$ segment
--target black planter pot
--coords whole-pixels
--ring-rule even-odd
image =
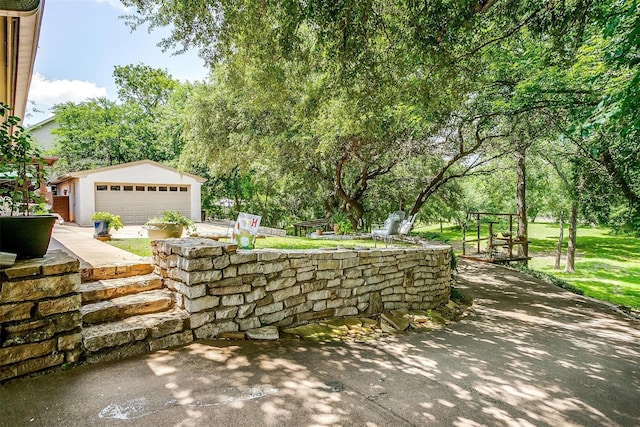
[[[18,259],[38,258],[44,256],[48,248],[52,232],[57,217],[50,215],[37,215],[35,216],[20,216],[0,217],[0,251],[4,252],[15,253]]]

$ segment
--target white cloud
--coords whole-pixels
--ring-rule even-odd
[[[106,3],[110,6],[125,12],[129,12],[129,8],[124,6],[121,2],[120,0],[95,0],[99,3]]]
[[[93,82],[77,80],[50,80],[38,73],[35,73],[32,79],[29,94],[29,101],[34,103],[40,109],[50,109],[53,105],[66,102],[80,102],[92,98],[109,96],[105,87],[99,87]]]
[[[32,78],[28,99],[27,111],[25,117],[25,124],[33,124],[51,115],[51,109],[54,105],[67,102],[71,102],[78,103],[91,98],[104,97],[108,97],[108,92],[106,88],[97,86],[94,82],[75,80],[49,80],[39,73],[35,73]],[[34,107],[37,111],[33,111]]]

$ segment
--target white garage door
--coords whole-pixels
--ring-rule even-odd
[[[190,217],[190,187],[182,185],[161,185],[114,183],[101,183],[95,185],[95,211],[106,211],[120,216],[123,223],[131,225],[144,224],[148,219],[158,216],[161,211],[167,210],[178,211],[186,217]]]

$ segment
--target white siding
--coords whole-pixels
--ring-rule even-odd
[[[120,216],[123,224],[143,224],[150,218],[158,216],[162,210],[178,211],[183,215],[191,218],[191,194],[189,186],[185,185],[159,184],[111,183],[95,183],[95,211],[106,211]]]
[[[91,216],[97,211],[107,211],[120,215],[124,223],[131,224],[142,224],[151,216],[155,216],[162,210],[177,210],[198,223],[201,219],[201,181],[189,175],[183,175],[172,169],[160,166],[150,162],[136,162],[132,164],[77,173],[74,204],[75,223],[82,226],[92,226]],[[120,192],[111,194],[97,195],[96,185],[110,185],[120,186]],[[162,186],[167,187],[167,192],[160,192],[156,190],[156,194],[146,191],[135,191],[135,186]],[[124,191],[124,185],[134,186],[133,191]],[[178,187],[177,191],[170,191],[169,187]],[[188,189],[180,192],[180,187]]]

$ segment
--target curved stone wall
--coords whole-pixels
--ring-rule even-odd
[[[194,338],[212,338],[223,332],[245,331],[267,325],[294,326],[317,320],[364,314],[372,315],[399,308],[416,309],[429,309],[447,303],[450,292],[450,280],[451,246],[437,245],[415,248],[388,248],[353,250],[263,250],[239,251],[235,245],[204,239],[170,239],[151,243],[156,272],[163,277],[166,285],[176,293],[178,306],[189,313],[189,328],[194,330]]]

